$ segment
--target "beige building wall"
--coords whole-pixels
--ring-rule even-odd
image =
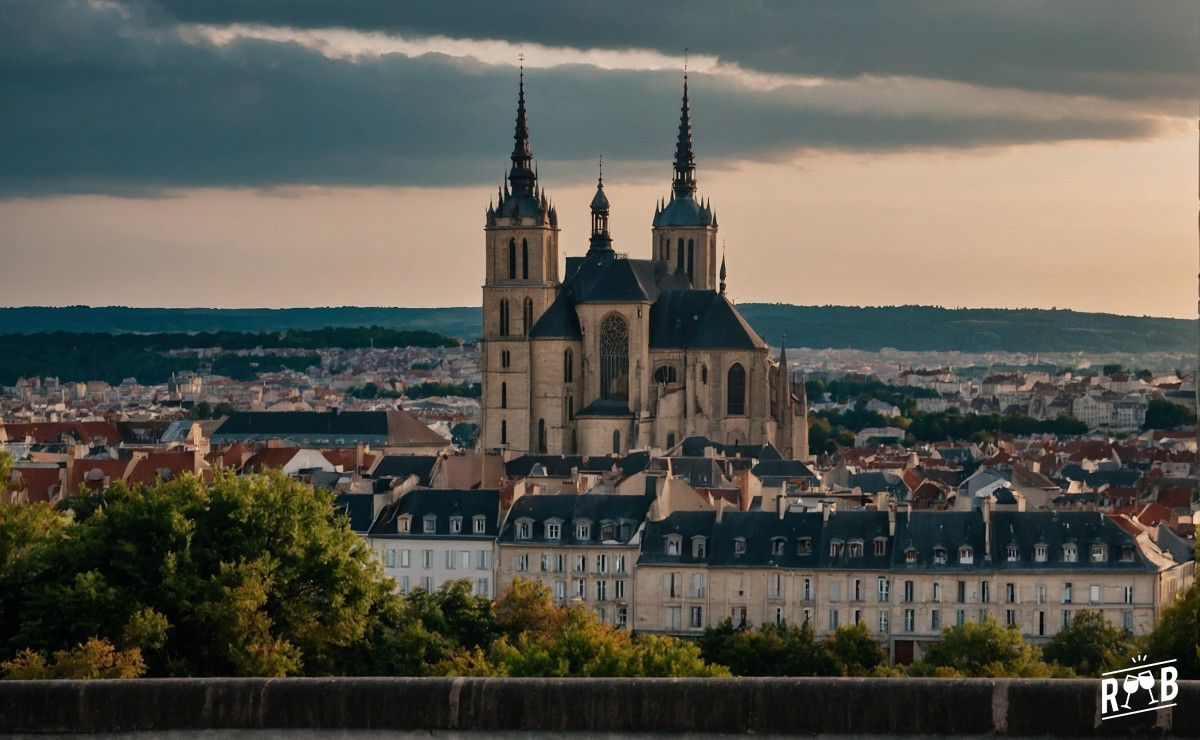
[[[497,544],[496,564],[497,594],[503,594],[517,578],[537,582],[549,588],[554,603],[562,605],[580,604],[594,611],[605,623],[618,627],[632,627],[635,603],[634,574],[639,548],[635,546],[622,547],[612,546],[593,547],[581,546],[542,547],[511,544]]]

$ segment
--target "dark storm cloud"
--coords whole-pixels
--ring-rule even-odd
[[[391,55],[353,62],[330,59],[297,44],[245,39],[217,47],[154,19],[154,8],[97,3],[10,2],[0,6],[0,195],[11,196],[83,192],[152,194],[163,188],[199,186],[354,185],[398,184],[433,185],[498,182],[511,143],[516,71],[432,54],[415,59]],[[1076,139],[1131,139],[1154,134],[1154,124],[1138,116],[1084,115],[1041,118],[1010,111],[1000,115],[863,113],[819,105],[803,88],[752,91],[722,77],[695,78],[693,104],[701,166],[739,158],[767,161],[808,148],[889,152],[920,147],[961,147]],[[528,74],[534,152],[543,162],[591,160],[598,155],[628,163],[626,171],[664,172],[672,152],[678,116],[679,79],[675,73],[611,72],[585,66],[563,66]]]
[[[208,23],[249,22],[310,28],[337,27],[587,48],[645,48],[676,55],[685,47],[760,71],[839,77],[866,75],[905,75],[1023,89],[1135,99],[1162,97],[1194,101],[1200,69],[1200,5],[1192,0],[1133,2],[1126,0],[1077,0],[1073,2],[959,1],[794,2],[710,0],[614,0],[584,4],[559,0],[525,0],[517,5],[489,0],[445,2],[398,2],[388,0],[149,0],[157,2],[176,19]]]

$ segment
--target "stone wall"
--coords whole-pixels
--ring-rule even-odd
[[[367,729],[382,730],[669,732],[809,734],[1004,734],[1055,736],[1106,734],[1151,734],[1200,735],[1200,681],[1180,681],[1176,707],[1103,722],[1099,718],[1100,686],[1099,680],[775,679],[444,679],[379,678],[313,679],[217,679],[112,681],[0,681],[0,733],[152,731],[207,729]]]

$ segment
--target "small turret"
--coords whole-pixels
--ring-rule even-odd
[[[602,166],[601,161],[597,190],[590,204],[592,225],[589,251],[603,250],[610,251],[612,248],[608,222],[610,204],[604,191],[603,183]]]

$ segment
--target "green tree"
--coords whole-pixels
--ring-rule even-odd
[[[1043,658],[1047,661],[1073,669],[1076,674],[1097,676],[1105,670],[1116,667],[1132,649],[1133,641],[1129,634],[1108,622],[1098,610],[1083,610],[1076,613],[1070,624],[1056,635],[1042,649]]]
[[[12,456],[7,452],[0,450],[0,495],[8,491],[14,461]]]
[[[1171,429],[1195,424],[1197,419],[1196,412],[1192,409],[1186,406],[1172,402],[1163,398],[1153,398],[1149,401],[1143,429]]]
[[[1176,658],[1180,679],[1200,679],[1200,582],[1192,584],[1179,600],[1164,609],[1161,619],[1154,631],[1141,640],[1141,652],[1159,659]]]
[[[887,663],[887,657],[880,646],[871,636],[864,622],[859,621],[852,625],[842,625],[825,641],[832,656],[840,668],[843,675],[854,676],[870,675],[879,665]]]
[[[62,526],[38,519],[31,528],[41,532],[0,576],[0,633],[7,636],[9,652],[27,648],[39,651],[68,649],[94,636],[117,644],[126,639],[146,644],[152,675],[266,675],[342,673],[358,669],[346,660],[373,629],[384,602],[396,598],[363,542],[334,511],[332,496],[279,474],[239,477],[220,472],[210,484],[191,476],[150,487],[113,487],[103,494],[77,497],[68,503],[75,520]],[[6,518],[0,513],[0,533]]]
[[[767,623],[758,628],[734,627],[729,618],[716,627],[707,629],[699,641],[703,657],[710,662],[727,666],[734,676],[792,676],[841,675],[845,667],[831,654],[828,641],[816,641],[812,627],[807,622],[799,626]]]
[[[989,616],[982,622],[970,622],[944,629],[941,639],[929,646],[921,660],[913,664],[912,671],[914,675],[943,675],[977,677],[1030,677],[1050,675],[1049,668],[1039,661],[1036,649],[1025,643],[1017,627],[1002,627],[995,619]]]
[[[135,648],[123,651],[117,649],[108,641],[93,638],[71,649],[56,651],[51,659],[47,659],[44,653],[30,650],[21,651],[11,660],[0,662],[0,677],[7,680],[82,679],[137,678],[144,674],[146,667],[139,650]]]

